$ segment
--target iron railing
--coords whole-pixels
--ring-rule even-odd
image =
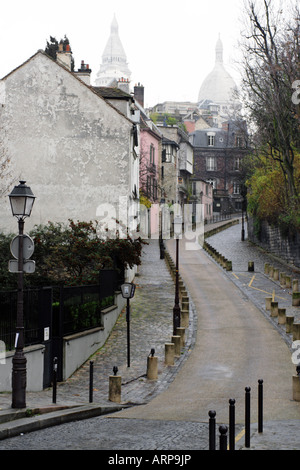
[[[122,280],[116,270],[105,270],[100,272],[99,285],[94,285],[67,287],[53,287],[24,289],[24,338],[25,346],[36,344],[43,342],[45,325],[50,327],[51,335],[55,337],[76,333],[88,329],[101,326],[101,310],[114,304],[114,294]],[[4,342],[7,350],[14,349],[16,325],[17,291],[0,291],[0,340]]]

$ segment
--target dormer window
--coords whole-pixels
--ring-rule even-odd
[[[215,133],[209,132],[207,134],[207,145],[210,147],[214,147],[215,145]]]

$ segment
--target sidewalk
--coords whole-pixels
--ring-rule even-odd
[[[130,302],[131,319],[130,324],[130,367],[127,367],[127,334],[126,311],[123,310],[106,344],[66,381],[57,385],[57,393],[56,404],[52,403],[52,387],[39,392],[26,392],[26,405],[27,409],[38,411],[42,415],[37,418],[39,428],[45,427],[54,420],[60,422],[104,414],[127,407],[147,402],[162,391],[167,388],[188,355],[191,346],[192,334],[185,347],[185,351],[172,369],[164,365],[164,346],[166,342],[170,342],[173,331],[173,312],[175,288],[165,261],[160,259],[158,240],[148,240],[149,244],[144,246],[142,260],[142,264],[139,268],[135,279],[136,289],[134,298]],[[11,409],[11,393],[0,393],[0,438],[6,436],[8,427],[10,436],[20,433],[20,429],[32,429],[34,417],[23,417],[24,411]],[[109,388],[109,376],[113,374],[113,366],[118,367],[118,373],[122,378],[121,404],[112,403],[108,398]],[[158,381],[150,381],[146,379],[147,365],[147,359],[153,347],[159,359]],[[93,361],[93,403],[89,404],[89,391],[90,361]],[[14,420],[7,426],[6,422],[21,414],[22,420]]]

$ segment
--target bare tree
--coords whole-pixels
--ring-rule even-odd
[[[255,124],[256,136],[256,141],[261,150],[279,163],[285,177],[287,203],[296,206],[299,202],[299,195],[295,184],[294,167],[295,154],[300,148],[299,108],[293,101],[293,83],[300,78],[299,73],[300,48],[299,41],[299,10],[296,5],[290,13],[281,9],[275,11],[272,7],[272,0],[264,0],[259,3],[263,8],[261,12],[254,0],[247,0],[246,11],[248,22],[244,35],[243,50],[243,89],[247,91],[244,96],[244,104],[251,120]],[[289,13],[289,19],[284,18],[285,13]]]

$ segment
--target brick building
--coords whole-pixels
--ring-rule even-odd
[[[214,192],[214,196],[213,213],[226,214],[242,210],[243,195],[242,194],[242,186],[244,178],[242,167],[242,163],[243,159],[248,152],[247,148],[246,127],[245,122],[239,123],[227,121],[223,123],[222,128],[210,128],[196,131],[190,134],[191,141],[194,147],[194,168],[193,181],[204,180],[208,182],[212,185]]]

